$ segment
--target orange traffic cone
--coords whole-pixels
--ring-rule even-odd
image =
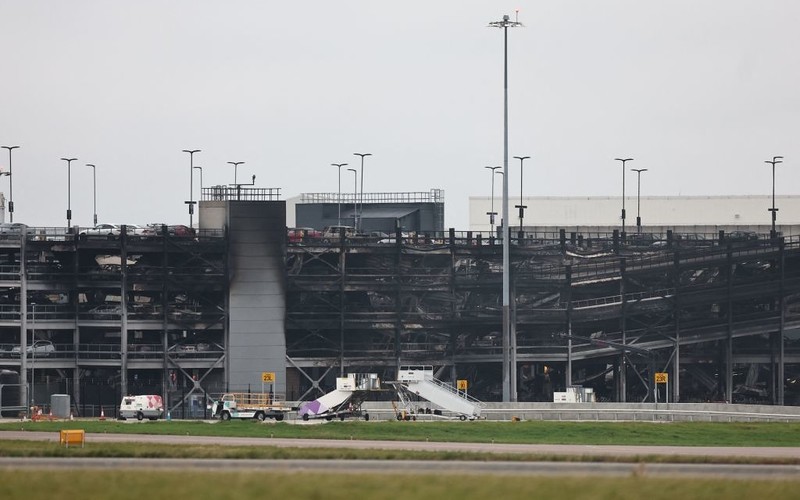
[[[99,419],[99,420],[104,421],[106,418],[104,414],[104,411],[102,407],[101,408],[101,413]]]

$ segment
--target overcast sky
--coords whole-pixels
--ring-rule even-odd
[[[189,159],[182,149],[202,149],[194,163],[203,167],[204,185],[233,183],[232,161],[241,161],[239,180],[257,174],[256,186],[281,188],[283,199],[305,192],[337,192],[337,162],[360,165],[353,152],[372,152],[365,165],[364,192],[445,190],[447,226],[466,229],[468,196],[490,195],[490,174],[483,166],[503,164],[503,32],[486,25],[518,10],[525,27],[509,30],[510,155],[528,155],[524,187],[527,196],[620,195],[621,187],[619,156],[636,158],[628,167],[650,169],[642,177],[642,195],[770,194],[771,168],[762,162],[777,154],[787,157],[777,171],[778,194],[797,194],[800,177],[800,51],[798,47],[800,4],[797,0],[675,0],[667,2],[609,0],[497,1],[456,0],[352,1],[308,0],[304,2],[175,0],[95,1],[0,0],[0,145],[21,145],[13,154],[15,221],[41,226],[64,226],[67,201],[67,168],[61,157],[78,157],[72,168],[73,224],[90,225],[92,217],[92,171],[85,163],[97,164],[99,221],[126,223],[188,223]],[[519,163],[511,160],[510,191],[519,193]],[[343,175],[343,190],[351,190],[352,175]],[[7,170],[7,151],[0,149],[0,166]],[[8,195],[8,177],[1,177],[0,189]],[[635,190],[635,174],[629,174],[628,191]]]

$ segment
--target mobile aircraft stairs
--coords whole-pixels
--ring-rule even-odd
[[[361,406],[371,392],[381,390],[380,378],[374,373],[351,373],[344,377],[336,377],[336,389],[314,400],[302,403],[298,409],[298,416],[305,421],[312,419],[322,419],[331,420],[335,418],[342,420],[348,417],[363,418],[369,421],[369,415],[366,410],[362,410]]]
[[[424,414],[447,418],[440,410],[422,410],[414,406],[416,397],[424,399],[443,410],[452,414],[449,418],[457,418],[461,420],[474,420],[480,418],[481,412],[485,405],[480,401],[446,383],[435,378],[432,366],[401,366],[398,375],[398,380],[390,382],[395,389],[402,405],[405,407],[405,411],[397,414],[398,420],[416,420],[417,415]]]

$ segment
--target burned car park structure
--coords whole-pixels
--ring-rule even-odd
[[[599,401],[634,402],[654,401],[654,373],[667,373],[671,401],[696,402],[719,401],[782,404],[800,403],[797,387],[800,323],[800,242],[795,237],[728,242],[723,233],[704,236],[702,246],[693,238],[666,236],[663,245],[639,245],[636,239],[623,240],[618,232],[581,234],[558,231],[547,234],[511,234],[512,322],[519,401],[553,401],[553,394],[575,384],[591,388]],[[315,380],[332,367],[344,366],[349,371],[375,371],[388,380],[398,364],[410,362],[434,366],[443,380],[470,379],[470,394],[485,401],[500,401],[503,351],[501,332],[502,240],[478,233],[453,232],[397,239],[391,246],[344,238],[330,247],[289,246],[287,253],[287,355],[290,363]],[[666,388],[661,386],[660,397],[664,402]]]
[[[388,238],[340,233],[338,238],[289,238],[285,206],[278,189],[238,188],[234,191],[218,186],[202,190],[197,230],[131,234],[121,225],[119,237],[79,238],[80,228],[29,228],[0,237],[0,368],[20,373],[22,402],[48,403],[50,393],[70,393],[76,415],[98,415],[101,404],[109,411],[126,395],[159,394],[175,418],[208,417],[208,405],[224,393],[275,392],[289,401],[310,401],[328,392],[345,373],[374,373],[381,380],[397,380],[401,365],[432,366],[431,377],[456,386],[457,379],[469,381],[469,395],[486,402],[502,400],[503,355],[513,360],[517,401],[554,401],[554,394],[575,386],[591,389],[598,401],[651,402],[656,397],[674,402],[731,402],[800,405],[800,237],[728,238],[725,231],[695,236],[667,231],[655,243],[609,231],[515,231],[509,235],[513,338],[505,354],[502,339],[502,242],[501,233],[448,231],[408,232],[399,227]],[[27,348],[35,343],[51,342],[44,357]],[[653,384],[656,373],[668,376],[668,386]]]

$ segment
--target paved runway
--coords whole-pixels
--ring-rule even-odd
[[[431,451],[453,451],[483,453],[519,453],[541,455],[600,456],[630,457],[656,455],[662,455],[682,457],[703,456],[728,458],[751,457],[784,459],[789,458],[800,459],[800,448],[794,447],[703,447],[655,446],[574,445],[434,442],[404,441],[337,440],[319,439],[258,438],[201,436],[122,434],[106,434],[88,433],[85,442],[147,442],[167,444],[192,444],[226,446],[266,446],[304,448],[332,448]],[[0,433],[0,439],[52,441],[58,441],[58,432],[4,431]]]

